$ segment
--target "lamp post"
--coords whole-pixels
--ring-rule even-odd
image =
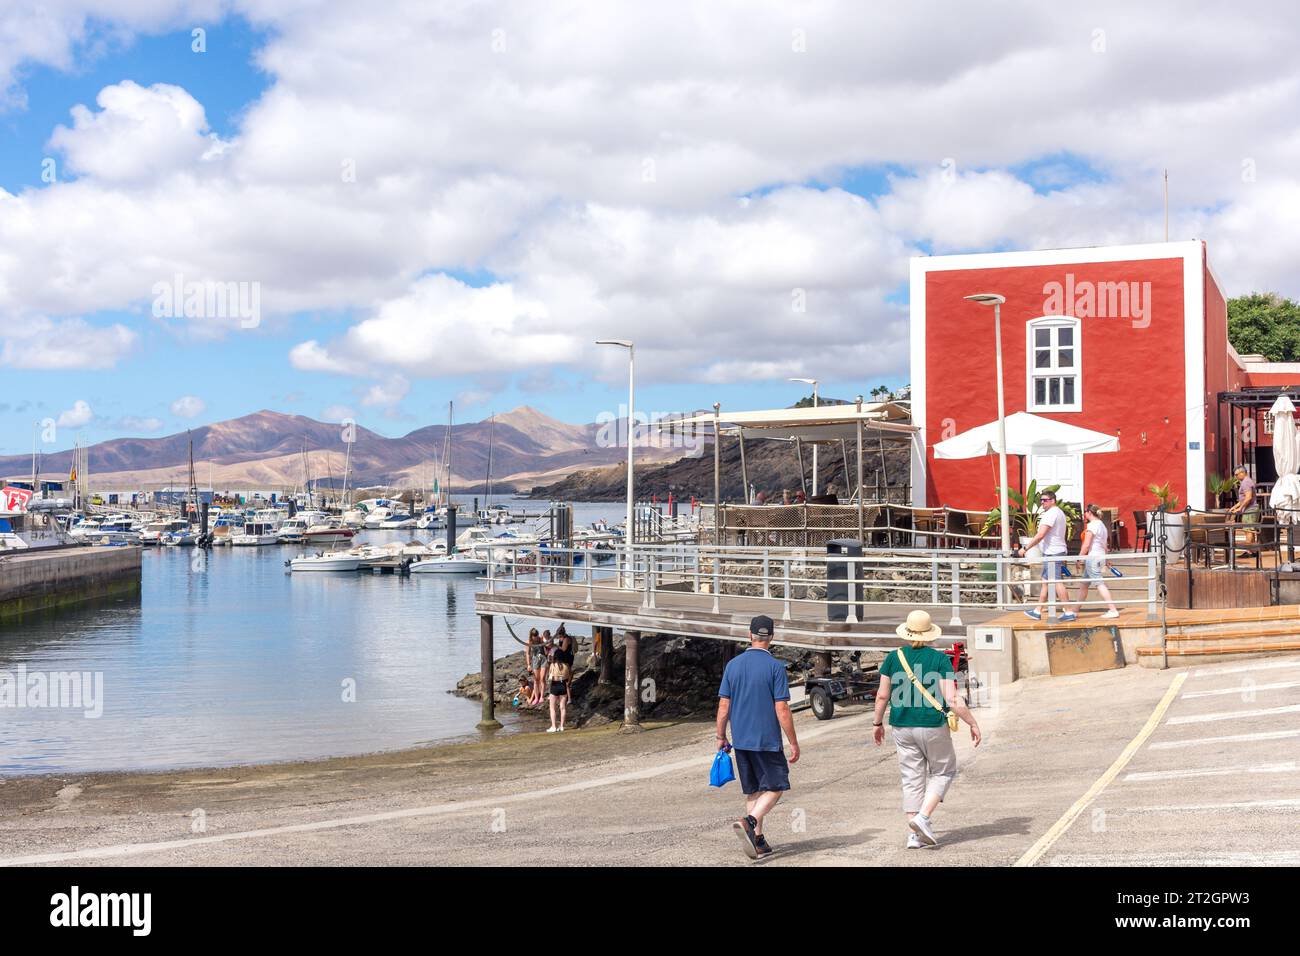
[[[629,362],[628,366],[629,382],[627,447],[627,477],[625,533],[626,567],[630,574],[632,566],[632,548],[634,536],[634,431],[635,424],[634,403],[634,343],[626,340],[597,340],[596,344],[617,346],[628,349]]]
[[[1007,459],[1001,337],[1000,326],[1000,305],[1007,301],[1003,295],[992,293],[981,293],[967,296],[967,300],[983,305],[992,305],[994,309],[996,364],[996,383],[998,415],[999,469],[999,504],[1001,516],[1001,550],[1004,557],[1010,556],[1010,521],[1008,495]]]
[[[818,493],[817,485],[818,465],[818,445],[814,440],[813,445],[812,480],[812,496],[816,497]],[[810,384],[812,388],[813,408],[819,407],[818,392],[818,380],[814,378],[790,378],[789,381]]]

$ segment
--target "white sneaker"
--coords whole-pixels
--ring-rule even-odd
[[[1108,619],[1115,619],[1121,616],[1118,610],[1109,610],[1100,616],[1103,618]]]
[[[552,726],[547,729],[546,733],[553,733],[558,732],[559,728]]]
[[[923,845],[916,833],[909,832],[908,839],[906,845],[906,849],[920,849]]]
[[[924,843],[931,846],[937,845],[937,839],[930,825],[928,818],[918,814],[909,820],[909,827],[920,839]]]

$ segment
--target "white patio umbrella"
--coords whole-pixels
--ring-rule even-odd
[[[1273,450],[1277,479],[1270,494],[1270,504],[1276,511],[1278,522],[1284,524],[1296,523],[1300,516],[1300,477],[1296,476],[1300,468],[1300,448],[1295,419],[1295,406],[1286,395],[1280,395],[1270,410],[1274,420],[1273,431]]]
[[[1115,452],[1119,450],[1119,437],[1024,412],[1017,412],[1006,417],[1007,455],[1064,455]],[[943,459],[968,459],[998,453],[998,423],[994,421],[974,428],[938,443],[934,447],[935,458]]]

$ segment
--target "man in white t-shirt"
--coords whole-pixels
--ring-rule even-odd
[[[1020,551],[1021,555],[1041,543],[1043,556],[1042,584],[1037,607],[1025,611],[1026,615],[1035,620],[1041,620],[1044,607],[1047,603],[1050,584],[1055,581],[1057,599],[1062,609],[1058,619],[1061,623],[1077,620],[1077,614],[1068,610],[1069,595],[1062,578],[1063,558],[1068,552],[1066,541],[1067,523],[1066,516],[1057,503],[1055,492],[1047,489],[1040,494],[1039,502],[1044,510],[1039,519],[1037,532]]]

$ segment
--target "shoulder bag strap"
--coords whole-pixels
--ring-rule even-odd
[[[915,676],[906,659],[901,646],[897,651],[899,660],[904,670],[912,683],[923,696],[929,704],[941,713],[946,713],[946,709],[923,685]]]

